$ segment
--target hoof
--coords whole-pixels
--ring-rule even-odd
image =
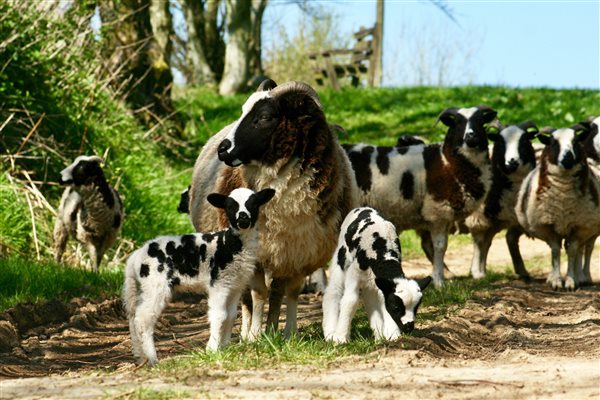
[[[550,276],[549,278],[548,276],[547,282],[549,283],[553,290],[560,290],[563,288],[562,281],[560,277]]]
[[[575,291],[576,287],[576,284],[573,278],[568,276],[565,280],[565,282],[564,286],[567,291]]]

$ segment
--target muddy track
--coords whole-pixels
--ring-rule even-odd
[[[574,292],[554,292],[546,286],[540,275],[532,284],[515,281],[499,282],[494,290],[478,294],[463,307],[450,312],[441,320],[422,322],[413,334],[366,357],[351,357],[335,363],[324,373],[311,367],[285,366],[272,370],[225,372],[191,372],[189,379],[163,381],[159,376],[150,383],[136,373],[131,354],[127,323],[118,299],[109,299],[97,304],[79,300],[70,306],[66,321],[47,324],[20,332],[20,343],[9,353],[0,353],[0,398],[89,398],[128,393],[143,384],[158,390],[182,390],[186,393],[209,393],[198,397],[246,397],[267,395],[272,398],[293,397],[393,397],[394,390],[403,390],[423,398],[435,397],[460,398],[469,393],[475,397],[520,398],[529,396],[598,398],[600,391],[600,285],[582,288]],[[204,346],[208,337],[205,300],[198,297],[185,297],[173,302],[162,315],[157,326],[156,341],[160,359]],[[314,295],[302,295],[299,309],[300,325],[321,320],[320,298]],[[465,274],[465,259],[459,260],[452,269],[459,274]],[[285,370],[294,370],[293,374],[281,376]],[[84,379],[94,384],[80,386]],[[594,268],[594,279],[598,281],[598,271]],[[111,373],[98,375],[100,369]]]

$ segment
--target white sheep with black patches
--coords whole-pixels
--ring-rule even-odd
[[[564,240],[568,258],[568,269],[564,284],[565,289],[573,290],[578,286],[581,272],[581,262],[584,245],[592,238],[600,233],[600,184],[591,171],[587,163],[583,145],[588,131],[581,126],[577,125],[571,128],[542,130],[550,135],[541,134],[537,136],[545,146],[538,164],[523,181],[519,194],[515,210],[520,224],[529,235],[544,240],[551,247],[552,263],[552,270],[547,279],[552,288],[556,290],[563,287],[560,271],[560,258],[561,244]]]
[[[523,232],[516,217],[515,206],[519,190],[522,182],[529,172],[535,168],[536,162],[534,149],[531,142],[538,132],[536,125],[531,120],[518,125],[499,126],[499,133],[488,133],[488,137],[494,142],[491,159],[492,163],[492,182],[490,190],[483,204],[465,220],[465,224],[472,236],[474,252],[471,267],[471,274],[475,279],[483,278],[486,273],[487,256],[493,237],[503,229],[507,229],[506,240],[516,273],[524,279],[528,279],[529,275],[524,266],[518,243],[519,238]]]
[[[223,223],[222,216],[207,207],[203,198],[208,190],[223,193],[235,187],[248,187],[255,190],[268,186],[277,190],[275,198],[267,205],[259,221],[259,268],[253,282],[251,324],[243,324],[250,331],[242,331],[243,336],[251,339],[261,334],[262,312],[267,293],[269,298],[268,328],[277,328],[283,296],[287,298],[286,323],[284,333],[288,335],[297,330],[297,299],[305,277],[328,262],[334,250],[338,233],[344,216],[357,205],[356,185],[349,161],[338,141],[336,131],[327,122],[318,95],[310,86],[299,82],[289,82],[278,86],[268,79],[251,95],[243,106],[241,117],[209,140],[199,156],[194,169],[190,194],[190,210],[193,223],[197,230],[207,226],[218,226]],[[247,305],[243,309],[243,319],[250,315]],[[268,290],[265,281],[265,274],[272,278]]]
[[[415,280],[406,278],[401,267],[401,249],[397,232],[393,224],[382,217],[375,209],[364,207],[352,210],[343,222],[336,251],[330,265],[330,279],[323,298],[323,329],[325,339],[344,344],[350,339],[350,327],[361,296],[362,298],[371,328],[376,339],[395,340],[402,333],[408,333],[413,330],[417,311],[422,299],[422,292],[431,281],[431,277]]]
[[[450,108],[443,111],[438,118],[449,128],[443,144],[415,145],[400,147],[380,147],[363,144],[345,147],[353,167],[360,192],[360,204],[375,208],[399,230],[413,229],[431,235],[433,271],[433,281],[436,286],[442,286],[444,281],[444,255],[447,247],[448,233],[455,223],[464,219],[481,205],[491,185],[491,165],[488,154],[488,142],[485,125],[495,119],[497,113],[487,105],[468,108]]]
[[[229,229],[210,233],[197,233],[180,236],[162,236],[149,241],[130,256],[127,262],[123,292],[123,300],[127,311],[134,356],[141,362],[146,361],[152,366],[158,361],[153,336],[155,323],[176,289],[206,292],[208,300],[208,314],[210,326],[210,336],[207,346],[207,350],[215,350],[229,343],[241,293],[246,289],[255,271],[258,236],[256,225],[260,208],[272,198],[275,193],[274,189],[265,189],[257,193],[245,188],[239,188],[231,192],[229,196],[213,193],[208,196],[209,203],[226,212],[230,224]]]
[[[73,163],[61,171],[59,179],[60,184],[69,185],[63,193],[59,207],[53,233],[54,243],[54,255],[57,262],[61,261],[69,236],[72,236],[87,247],[93,270],[97,271],[105,252],[115,241],[122,227],[124,214],[122,201],[117,191],[106,181],[101,166],[104,162],[102,158],[97,156],[78,156]]]

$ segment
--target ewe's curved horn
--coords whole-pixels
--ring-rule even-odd
[[[276,87],[277,87],[277,83],[271,79],[267,78],[261,82],[258,87],[257,86],[256,92],[263,91],[269,91]]]
[[[291,81],[280,85],[276,87],[270,91],[271,96],[275,97],[291,91],[296,91],[300,93],[305,94],[311,98],[318,106],[318,107],[322,109],[322,106],[318,95],[314,89],[306,83],[297,81]]]

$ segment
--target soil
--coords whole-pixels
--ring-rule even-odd
[[[0,348],[0,399],[134,398],[140,388],[191,398],[423,398],[491,398],[512,399],[535,398],[600,399],[600,289],[598,285],[578,289],[574,292],[554,292],[545,283],[544,276],[535,274],[533,282],[510,281],[500,282],[494,290],[479,293],[463,307],[451,311],[442,319],[421,322],[413,334],[368,355],[342,358],[325,368],[297,365],[287,365],[257,370],[226,371],[218,368],[192,373],[180,379],[166,378],[157,373],[141,373],[133,363],[126,320],[117,298],[94,303],[81,298],[58,310],[62,316],[59,320],[44,318],[59,306],[47,306],[34,317],[43,323],[38,326],[25,326],[14,316],[0,322],[0,337],[11,350]],[[156,343],[160,359],[205,346],[207,338],[206,302],[198,298],[185,297],[173,302],[162,315],[157,327]],[[315,295],[302,295],[299,311],[300,325],[320,319],[320,298]],[[448,252],[446,262],[456,276],[468,275],[471,253],[469,248]],[[490,269],[508,266],[510,261],[503,239],[495,239],[489,258]],[[549,249],[543,242],[521,239],[521,249],[526,259],[535,256],[547,256],[549,269]],[[403,263],[408,276],[428,274],[431,268],[426,260],[419,258]],[[595,255],[592,274],[595,282],[600,281],[600,269]]]

